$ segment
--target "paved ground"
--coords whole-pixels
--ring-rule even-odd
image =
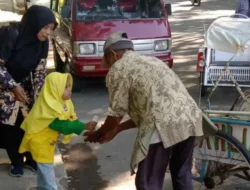
[[[23,177],[19,178],[14,178],[8,175],[10,166],[7,154],[6,154],[5,150],[0,149],[0,189],[3,190],[36,190],[36,179],[36,175],[32,172],[28,170],[24,170],[25,173]],[[55,169],[59,190],[66,190],[68,185],[67,181],[67,177],[59,150],[57,150],[55,156]]]
[[[69,182],[70,189],[79,190],[83,189],[90,190],[121,190],[125,189],[134,190],[134,176],[130,177],[129,166],[130,156],[137,130],[131,130],[121,134],[112,142],[106,145],[90,144],[84,144],[82,137],[75,137],[71,145],[65,147],[61,147],[64,155],[66,169],[70,177]],[[198,81],[198,75],[195,71],[196,57],[198,48],[203,44],[203,39],[204,25],[209,24],[216,18],[223,15],[229,15],[234,13],[233,8],[235,10],[236,0],[226,1],[228,0],[210,0],[202,1],[201,7],[192,7],[190,1],[176,1],[173,2],[173,15],[169,17],[173,38],[173,49],[175,61],[174,69],[178,74],[185,84],[191,95],[198,101],[199,94]],[[91,120],[97,114],[102,121],[105,117],[108,105],[108,101],[107,92],[103,84],[90,84],[80,93],[74,94],[73,99],[80,118],[85,121]],[[231,106],[237,95],[232,89],[218,89],[216,97],[211,100],[215,109],[222,108],[227,109]],[[172,189],[169,175],[167,175],[164,189]],[[220,187],[221,190],[237,189],[232,187],[228,187],[224,188]],[[239,189],[250,189],[246,187],[236,187]],[[200,189],[200,186],[196,184],[195,189]]]

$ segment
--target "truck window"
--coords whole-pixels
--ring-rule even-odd
[[[160,0],[104,0],[76,0],[76,21],[83,21],[105,20],[136,19],[144,19],[165,18],[163,7]]]

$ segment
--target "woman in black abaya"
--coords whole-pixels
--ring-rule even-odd
[[[16,177],[21,177],[23,174],[23,167],[27,167],[36,172],[37,169],[36,164],[30,153],[26,153],[23,155],[18,153],[19,146],[23,137],[24,133],[20,126],[24,118],[28,113],[32,106],[43,84],[46,74],[46,59],[48,55],[49,45],[48,38],[57,25],[53,12],[49,9],[45,7],[36,5],[29,8],[24,15],[20,23],[13,24],[0,29],[0,111],[0,148],[5,148],[11,161],[10,175]],[[27,158],[24,164],[24,156]]]

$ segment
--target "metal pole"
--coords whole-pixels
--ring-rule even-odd
[[[213,110],[203,110],[204,113],[209,114],[222,114],[233,115],[237,115],[250,116],[250,112],[246,112],[236,111],[227,111]]]

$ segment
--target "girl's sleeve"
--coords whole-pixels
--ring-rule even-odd
[[[78,135],[80,135],[84,129],[86,125],[82,122],[78,120],[73,121],[67,120],[63,120],[55,119],[49,126],[49,128],[58,132],[64,135],[69,135],[74,133]]]

